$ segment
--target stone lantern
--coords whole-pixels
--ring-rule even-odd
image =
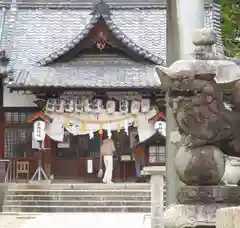
[[[215,213],[218,208],[239,204],[238,196],[231,200],[230,191],[226,191],[226,187],[218,185],[224,173],[225,165],[225,161],[224,154],[232,156],[240,157],[240,139],[238,132],[240,121],[240,113],[238,107],[240,103],[240,86],[237,82],[240,78],[240,68],[232,61],[219,56],[214,53],[215,36],[212,30],[208,29],[201,29],[196,31],[195,37],[193,41],[195,48],[195,52],[186,59],[177,61],[169,67],[158,67],[157,72],[161,81],[161,88],[168,93],[168,104],[172,109],[174,118],[177,124],[179,135],[178,140],[171,140],[178,145],[178,151],[175,160],[175,165],[176,171],[181,181],[187,185],[179,190],[177,197],[180,204],[170,205],[166,210],[164,215],[165,223],[165,227],[194,227],[196,226],[207,227],[215,225]],[[235,110],[228,110],[224,105],[222,91],[232,91]],[[166,137],[171,137],[174,132],[169,132]]]

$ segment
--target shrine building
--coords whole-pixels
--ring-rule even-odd
[[[104,130],[114,140],[117,150],[113,180],[130,181],[135,178],[134,161],[132,154],[135,136],[138,135],[142,144],[151,142],[150,138],[156,136],[155,122],[160,118],[164,119],[165,108],[164,101],[165,94],[159,89],[160,81],[155,71],[157,65],[166,65],[166,24],[167,18],[166,1],[162,0],[136,1],[109,0],[108,2],[100,1],[56,1],[49,3],[44,0],[21,0],[9,1],[5,0],[0,3],[0,72],[1,76],[0,123],[0,159],[10,159],[13,164],[22,161],[29,162],[29,175],[32,176],[37,167],[38,155],[38,144],[33,137],[33,121],[40,119],[46,122],[46,136],[44,144],[44,169],[48,176],[54,176],[55,180],[68,179],[76,179],[88,182],[97,181],[97,173],[99,166],[99,153],[101,138]],[[216,51],[221,50],[220,17],[219,5],[213,1],[207,0],[205,4],[205,26],[214,30],[217,36]],[[149,146],[146,152],[146,164],[165,164],[164,134],[157,134],[158,138]],[[16,172],[14,164],[12,173]]]

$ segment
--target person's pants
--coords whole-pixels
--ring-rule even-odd
[[[109,155],[105,155],[107,156],[103,156],[103,159],[105,167],[105,172],[103,180],[103,182],[107,183],[112,182],[112,178],[113,166],[113,156]]]
[[[142,159],[138,159],[136,160],[135,161],[135,167],[136,173],[136,177],[139,178],[141,177],[141,168],[144,164],[144,160]]]

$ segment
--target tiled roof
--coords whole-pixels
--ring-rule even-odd
[[[20,8],[16,10],[16,16],[13,24],[12,19],[13,12],[7,10],[5,18],[5,22],[3,34],[2,48],[6,49],[8,53],[11,52],[12,63],[14,64],[32,65],[54,52],[57,51],[73,40],[76,36],[80,34],[89,23],[91,19],[91,9],[61,9],[35,8]],[[112,20],[119,30],[123,33],[137,45],[162,59],[166,60],[166,9],[158,7],[160,8],[151,8],[117,9],[111,8]],[[205,11],[205,23],[206,27],[214,28],[213,13],[213,9],[208,7]],[[7,42],[11,40],[11,45]]]
[[[81,39],[81,35],[86,33],[88,26],[92,26],[92,10],[89,6],[77,7],[73,5],[61,8],[59,7],[44,7],[34,4],[28,6],[17,3],[13,8],[7,9],[5,16],[5,21],[2,36],[1,49],[6,50],[11,60],[11,66],[15,71],[14,76],[19,77],[19,71],[24,68],[24,76],[28,75],[29,79],[19,81],[17,77],[15,82],[25,83],[31,85],[30,79],[33,80],[32,84],[37,84],[37,80],[42,83],[41,73],[37,73],[41,71],[44,75],[48,75],[46,83],[54,82],[54,78],[53,71],[64,77],[55,82],[62,85],[64,79],[66,84],[69,80],[65,75],[58,73],[60,68],[55,70],[51,67],[47,67],[43,69],[38,68],[36,63],[54,53],[61,54],[61,50],[75,40],[76,36]],[[120,1],[110,0],[116,3],[111,5],[111,20],[107,20],[112,31],[130,48],[141,54],[148,56],[148,58],[155,57],[166,61],[166,8],[162,0],[159,0],[161,4],[156,4],[144,6],[143,0],[141,0],[141,7],[129,7],[125,4],[121,3],[123,7],[119,7]],[[217,34],[218,41],[216,50],[221,51],[221,36],[219,28],[218,30],[219,19],[214,12],[219,10],[219,6],[215,4],[210,4],[205,9],[205,26],[209,28],[213,28]],[[92,78],[93,84],[89,80],[80,82],[85,86],[88,81],[90,87],[99,80],[97,78]],[[100,80],[103,86],[106,81],[111,82],[112,78],[106,80],[106,75],[113,76],[107,73]],[[145,79],[146,86],[149,86],[148,81],[154,82],[154,76],[146,74],[153,79]],[[141,79],[139,84],[135,80],[134,82],[129,79],[129,83],[132,82],[132,86],[139,85],[145,81]],[[123,72],[123,68],[117,66],[118,72]],[[119,85],[115,82],[114,86],[123,85],[120,80]],[[132,70],[130,74],[134,72],[137,74],[138,70]],[[127,74],[124,73],[123,78],[128,78]],[[131,79],[138,79],[138,75],[136,75]],[[143,66],[147,69],[153,68],[151,66],[147,67]],[[30,73],[36,70],[36,75]],[[88,65],[90,72],[94,72]],[[99,77],[97,73],[91,75]],[[82,72],[85,69],[77,69]],[[30,2],[37,2],[37,0],[29,1]],[[70,69],[74,69],[69,67],[65,73]],[[109,66],[109,73],[112,68]],[[116,75],[119,75],[115,77],[120,77],[120,73]],[[128,2],[132,4],[133,0]],[[75,42],[81,41],[79,39]]]
[[[134,52],[138,55],[142,57],[151,61],[152,63],[157,64],[163,64],[164,62],[161,58],[151,53],[147,50],[138,45],[131,39],[124,34],[113,21],[111,17],[111,13],[109,5],[103,2],[99,2],[101,3],[96,4],[94,8],[92,13],[92,17],[90,21],[78,35],[68,43],[58,50],[50,54],[46,57],[39,61],[37,62],[42,66],[52,63],[52,62],[65,54],[76,47],[83,39],[87,37],[93,27],[97,24],[99,20],[103,19],[108,27],[115,36],[125,47]]]
[[[28,87],[42,87],[40,86],[63,88],[63,87],[78,88],[152,88],[156,88],[159,83],[159,79],[156,73],[154,65],[150,66],[132,62],[125,59],[113,61],[112,58],[107,61],[102,61],[98,59],[86,61],[74,61],[70,64],[66,63],[53,65],[44,67],[32,67],[27,70],[23,69],[14,72],[14,81],[10,86],[11,88]]]

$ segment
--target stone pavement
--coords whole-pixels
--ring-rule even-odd
[[[93,213],[52,213],[50,214],[33,215],[29,214],[0,214],[0,228],[31,228],[54,227],[62,228],[69,227],[73,228],[86,227],[93,227],[104,228],[108,227],[121,228],[123,227],[128,228],[136,227],[137,228],[150,228],[150,222],[149,217],[142,213]]]
[[[26,221],[30,219],[33,219],[37,216],[32,215],[22,214],[0,214],[0,228],[19,228],[26,223]]]

